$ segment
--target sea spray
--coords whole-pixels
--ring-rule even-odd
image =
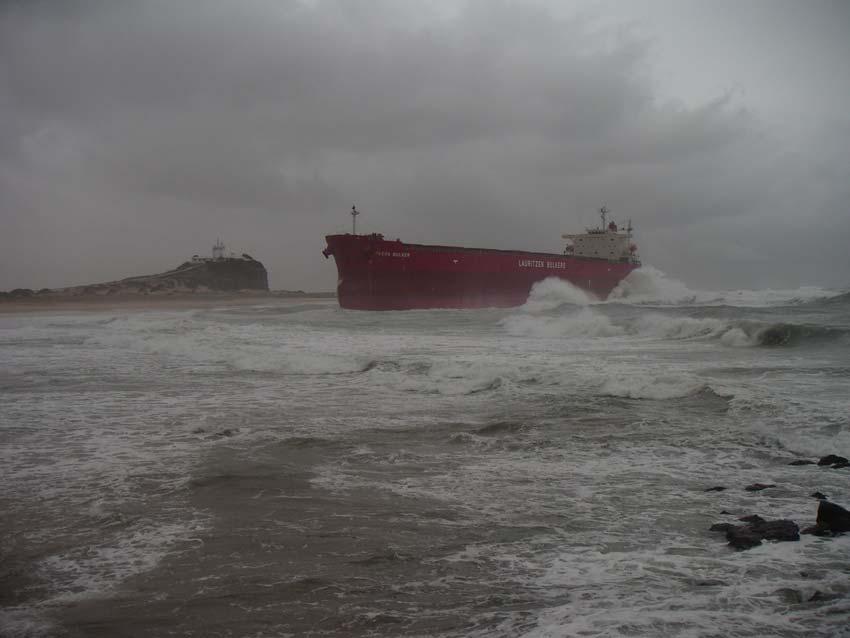
[[[608,301],[621,301],[629,303],[654,303],[669,304],[694,303],[701,295],[689,289],[687,285],[680,281],[670,277],[662,271],[651,266],[642,266],[641,268],[632,272],[617,285],[608,297]]]
[[[520,311],[527,313],[536,314],[556,309],[566,304],[570,305],[585,306],[598,301],[591,293],[581,289],[567,281],[556,278],[547,278],[533,285],[527,301],[524,305],[520,307]]]

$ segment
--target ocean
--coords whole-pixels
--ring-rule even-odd
[[[850,293],[827,289],[695,291],[649,267],[634,273],[603,303],[558,280],[542,282],[522,308],[371,313],[341,310],[333,300],[270,300],[263,305],[182,310],[108,310],[0,315],[0,504],[0,636],[528,636],[850,636],[850,535],[828,538],[812,536],[735,551],[710,525],[752,514],[814,524],[819,492],[850,508],[850,469],[788,464],[833,453],[850,457]],[[774,485],[761,491],[744,490],[753,483]]]

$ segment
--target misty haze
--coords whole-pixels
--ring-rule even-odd
[[[186,0],[7,0],[0,4],[0,443],[0,636],[46,636],[845,636],[850,601],[846,567],[850,539],[850,122],[850,4],[835,1],[555,0]]]

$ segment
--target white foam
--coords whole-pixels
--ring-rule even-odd
[[[744,553],[732,553],[716,540],[706,539],[705,545],[682,554],[675,553],[676,539],[668,539],[653,549],[622,552],[603,552],[595,548],[585,548],[581,551],[567,550],[553,560],[538,583],[541,588],[567,587],[572,595],[569,604],[543,610],[539,615],[537,627],[522,634],[529,638],[552,636],[677,635],[694,637],[722,633],[732,635],[810,635],[839,630],[846,615],[846,604],[843,600],[846,589],[840,569],[825,573],[815,581],[806,575],[817,552],[827,552],[837,559],[850,545],[844,538],[827,546],[815,539],[805,536],[797,543],[769,543]],[[815,592],[840,594],[832,614],[825,614],[823,603],[805,605]],[[783,600],[783,591],[799,597],[798,605]],[[710,552],[710,545],[721,545]]]
[[[527,301],[519,310],[528,313],[538,313],[555,309],[566,304],[585,306],[598,301],[592,294],[562,279],[550,277],[533,285]]]
[[[438,361],[428,367],[426,374],[410,375],[403,376],[398,380],[401,388],[411,390],[450,396],[470,395],[499,388],[506,379],[517,375],[519,369],[510,365],[502,367],[487,361],[457,359],[452,361]]]
[[[755,334],[747,334],[741,327],[733,327],[721,335],[721,342],[725,345],[733,347],[746,347],[758,345],[758,340]]]
[[[693,290],[684,283],[670,276],[659,269],[649,265],[645,265],[631,273],[618,284],[608,297],[608,302],[659,305],[729,305],[747,307],[757,307],[796,304],[825,299],[841,294],[843,291],[814,286],[805,286],[793,289]]]
[[[562,337],[610,337],[624,334],[624,329],[615,325],[606,316],[585,307],[574,313],[555,316],[540,316],[529,314],[511,315],[502,320],[501,324],[510,335],[520,336],[545,337],[549,338]]]
[[[836,365],[832,355],[718,348],[752,345],[753,325],[724,319],[675,316],[691,310],[638,308],[584,303],[552,284],[535,298],[541,305],[510,311],[457,311],[382,314],[335,311],[309,317],[147,313],[84,326],[10,327],[27,337],[84,336],[87,343],[53,348],[22,344],[9,346],[18,368],[42,372],[52,387],[31,387],[0,403],[0,416],[14,439],[0,449],[6,493],[22,512],[42,516],[44,542],[63,525],[85,540],[43,562],[40,568],[55,575],[64,597],[113,591],[124,578],[154,565],[192,532],[179,502],[159,519],[135,523],[121,512],[133,511],[141,497],[153,513],[152,499],[177,499],[194,465],[213,445],[250,451],[258,441],[299,435],[347,442],[349,454],[330,453],[316,469],[315,485],[341,491],[363,488],[446,504],[456,516],[443,524],[542,528],[515,542],[475,544],[447,559],[490,564],[480,573],[526,586],[542,598],[559,591],[559,599],[540,614],[537,635],[702,634],[757,635],[763,626],[790,635],[826,618],[823,604],[810,613],[774,602],[773,589],[786,585],[811,593],[812,583],[793,574],[820,569],[828,576],[815,582],[824,593],[836,589],[849,538],[763,546],[743,555],[732,555],[721,539],[704,533],[719,508],[813,522],[816,503],[805,496],[817,488],[837,497],[848,492],[847,473],[790,468],[770,455],[847,453],[845,376],[799,375],[797,365]],[[737,395],[728,405],[693,406],[699,401],[654,402],[703,392]],[[752,482],[777,482],[777,491],[755,496],[741,488]],[[534,622],[527,614],[497,634],[518,635]],[[483,429],[487,424],[528,419],[528,429]],[[384,428],[411,429],[410,440],[375,433]],[[701,491],[721,477],[730,489],[720,494]],[[701,577],[725,582],[700,589],[690,582]],[[238,432],[234,437],[213,438],[224,427]],[[627,403],[599,395],[651,400]],[[398,444],[419,454],[392,451]]]
[[[646,265],[632,272],[618,284],[608,297],[608,301],[624,301],[628,303],[645,303],[678,304],[696,302],[700,294],[689,289],[686,284],[667,275],[659,269]]]
[[[690,339],[702,337],[714,337],[728,330],[729,326],[727,322],[716,318],[703,318],[675,317],[654,313],[640,316],[633,325],[632,331],[640,335],[675,340]]]
[[[680,374],[659,375],[645,374],[636,374],[628,376],[622,375],[606,379],[599,391],[601,395],[637,399],[652,399],[661,400],[686,397],[708,389],[709,387],[704,381]]]
[[[113,591],[116,586],[130,577],[152,570],[173,548],[178,542],[195,536],[203,526],[199,519],[185,523],[144,524],[115,537],[111,541],[96,545],[85,545],[44,559],[37,564],[42,575],[56,591],[50,603],[64,602],[92,597]]]

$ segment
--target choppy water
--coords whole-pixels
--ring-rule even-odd
[[[114,311],[0,317],[0,435],[2,439],[0,634],[14,636],[210,636],[409,635],[432,636],[850,636],[850,536],[827,539],[810,536],[735,553],[709,525],[750,513],[812,524],[816,510],[815,489],[850,507],[850,469],[787,466],[793,458],[850,453],[850,296],[829,290],[695,292],[647,268],[631,276],[618,299],[598,304],[560,281],[541,284],[523,309],[376,313],[342,311],[333,302],[274,302],[266,306],[166,312]],[[778,486],[755,494],[742,489],[755,481]]]

